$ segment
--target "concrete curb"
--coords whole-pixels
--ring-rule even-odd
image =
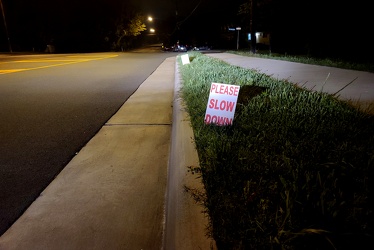
[[[172,136],[168,174],[166,212],[166,222],[163,245],[164,249],[176,249],[180,250],[201,249],[216,249],[215,241],[207,236],[207,226],[209,222],[208,218],[204,212],[202,205],[197,204],[190,195],[185,191],[185,187],[200,190],[205,190],[200,178],[188,172],[188,166],[199,166],[198,155],[193,141],[194,135],[189,121],[189,116],[184,108],[183,101],[179,93],[181,86],[178,63],[176,59],[175,72],[175,81],[173,105],[173,109]]]

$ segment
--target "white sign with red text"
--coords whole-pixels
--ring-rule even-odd
[[[189,56],[188,54],[185,54],[181,56],[182,63],[183,65],[188,64],[190,63]]]
[[[214,124],[222,126],[228,125],[232,125],[233,121],[238,97],[240,88],[241,87],[237,85],[233,85],[218,83],[212,83],[211,85],[209,98],[206,111],[205,118],[204,120],[205,124]]]

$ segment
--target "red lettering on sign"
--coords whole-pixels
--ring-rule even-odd
[[[223,100],[219,103],[218,104],[218,100],[214,99],[210,99],[209,102],[209,108],[212,109],[226,111],[230,111],[231,113],[234,109],[236,105],[236,102],[229,101]]]
[[[210,99],[209,102],[209,108],[212,109],[213,109],[214,105],[215,107],[215,101],[217,100],[214,99]]]
[[[216,90],[217,85],[213,83],[212,83],[211,87],[211,91],[209,92],[214,92],[215,88]]]
[[[226,111],[228,111],[232,112],[236,104],[236,102],[234,102],[226,101]]]
[[[217,84],[212,83],[210,92],[213,93],[225,95],[238,96],[239,91],[240,87],[241,86],[231,85],[225,85],[221,84],[220,83],[219,88]]]
[[[221,116],[215,116],[217,115],[210,116],[212,115],[208,114],[205,117],[205,124],[214,124],[222,126],[223,125],[232,125],[233,121],[233,120],[234,119]]]

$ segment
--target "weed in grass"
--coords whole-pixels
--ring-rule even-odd
[[[247,106],[249,101],[253,98],[263,93],[266,89],[265,87],[256,86],[250,85],[245,85],[241,87],[238,97],[237,104],[236,113],[239,114],[241,113],[241,108]]]

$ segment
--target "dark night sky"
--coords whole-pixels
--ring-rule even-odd
[[[109,26],[120,14],[122,10],[131,10],[139,12],[145,15],[153,15],[158,23],[166,24],[175,28],[178,21],[179,32],[186,37],[200,36],[218,40],[215,36],[225,25],[248,27],[249,21],[241,19],[237,16],[238,6],[248,0],[32,0],[3,0],[9,34],[15,48],[19,45],[30,44],[30,46],[44,46],[48,39],[57,37],[62,43],[77,43],[94,44],[99,36],[104,36]],[[371,36],[373,21],[373,15],[368,1],[360,0],[346,2],[335,0],[256,0],[260,2],[272,2],[272,9],[267,10],[263,15],[269,24],[267,29],[278,34],[278,41],[291,46],[303,39],[315,42],[320,46],[326,46],[327,52],[332,46],[350,49],[365,48],[372,51],[373,43]],[[0,23],[0,50],[6,49],[6,40],[3,22]]]
[[[238,6],[244,0],[233,0],[229,1],[219,0],[190,0],[186,1],[178,0],[52,0],[2,0],[4,6],[8,29],[12,41],[15,45],[23,43],[26,40],[47,40],[51,37],[68,36],[74,37],[80,40],[83,33],[98,32],[94,30],[99,26],[103,29],[111,22],[119,16],[122,10],[132,10],[147,15],[151,15],[155,17],[155,21],[160,23],[162,22],[175,27],[176,21],[180,22],[179,28],[186,30],[200,32],[213,29],[216,24],[226,19],[228,14],[236,13]],[[3,23],[1,23],[0,30],[2,37],[5,33]],[[2,38],[0,44],[4,44],[4,37]]]
[[[229,1],[219,0],[190,0],[186,1],[178,0],[52,0],[2,0],[4,5],[9,26],[18,26],[25,22],[40,19],[47,22],[49,21],[62,23],[66,24],[75,20],[79,20],[81,16],[95,16],[99,19],[102,15],[106,17],[114,17],[122,8],[135,10],[147,14],[151,14],[159,18],[168,18],[175,15],[177,9],[181,18],[190,15],[195,7],[199,6],[192,16],[192,17],[199,13],[211,14],[213,11],[222,10],[228,11],[233,10],[237,11],[237,5],[245,0],[233,0]],[[211,18],[206,15],[206,19]]]

